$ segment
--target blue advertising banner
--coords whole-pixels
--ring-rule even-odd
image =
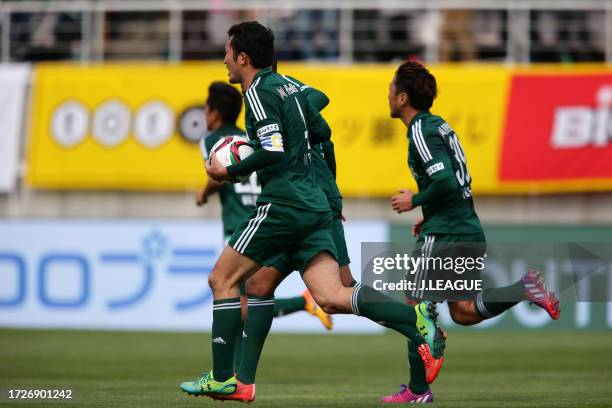
[[[167,221],[157,220],[127,221],[121,220],[65,221],[36,221],[0,222],[0,327],[46,327],[136,330],[165,330],[210,331],[212,315],[212,295],[206,279],[224,245],[221,223],[217,221]],[[383,222],[358,221],[347,223],[346,232],[349,250],[358,277],[360,242],[373,237],[382,240],[388,236],[388,226]],[[323,331],[319,321],[305,313],[298,313],[289,318],[275,319],[274,329],[280,331]],[[347,316],[340,316],[335,319],[335,329],[340,331],[361,332],[381,331],[379,327],[363,319]],[[300,295],[305,288],[298,274],[294,273],[278,288],[277,297]]]

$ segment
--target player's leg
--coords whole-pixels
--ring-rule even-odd
[[[244,286],[248,299],[248,307],[244,327],[241,333],[242,347],[238,365],[236,369],[236,390],[230,394],[218,394],[210,395],[214,400],[232,400],[246,402],[252,402],[255,398],[255,376],[258,363],[266,337],[269,332],[273,318],[273,312],[274,292],[277,286],[281,283],[285,276],[273,267],[262,267],[247,279]]]
[[[399,332],[414,342],[426,368],[427,378],[428,383],[433,382],[442,366],[444,358],[433,358],[429,345],[416,327],[417,323],[417,316],[415,309],[373,289],[367,285],[357,284],[354,288],[342,286],[339,276],[339,269],[336,259],[327,251],[320,251],[317,255],[311,258],[306,267],[303,276],[304,281],[318,304],[328,313],[351,313],[365,317],[377,323],[381,322],[396,323],[391,328]]]
[[[209,283],[213,292],[213,326],[212,330],[213,356],[213,370],[196,381],[180,384],[183,390],[193,395],[213,394],[229,394],[236,390],[236,382],[233,372],[233,354],[236,336],[240,333],[241,321],[241,310],[239,294],[239,283],[263,265],[271,263],[279,253],[283,253],[291,243],[286,234],[285,210],[283,206],[268,204],[258,207],[256,212],[237,229],[215,265],[209,277]],[[272,235],[278,236],[277,240],[269,240]]]
[[[275,298],[274,303],[274,317],[279,317],[288,315],[300,311],[306,310],[309,305],[308,303],[310,296],[305,293],[300,296],[285,298]],[[280,272],[280,274],[283,278],[289,275],[293,270],[293,266],[289,265],[287,257],[281,257],[272,266],[276,273]],[[259,275],[252,280],[251,284],[259,284],[258,282],[265,283],[265,276]]]
[[[308,216],[314,219],[309,225],[315,225],[299,244],[296,248],[291,251],[291,264],[295,265],[302,274],[303,279],[315,300],[327,313],[352,313],[366,317],[376,322],[382,321],[399,323],[407,325],[401,328],[404,334],[420,345],[424,343],[424,339],[416,330],[417,316],[414,309],[391,298],[365,285],[358,284],[354,287],[343,287],[340,277],[337,250],[332,235],[331,228],[333,224],[332,213],[313,213]],[[290,219],[299,224],[306,214],[295,212]]]
[[[426,380],[426,372],[424,364],[418,352],[416,345],[408,339],[406,339],[409,373],[409,380],[408,384],[401,384],[399,392],[382,397],[382,402],[391,403],[433,402],[433,395]],[[418,301],[406,298],[406,303],[412,307],[417,306]]]
[[[212,343],[213,357],[213,377],[219,382],[223,382],[233,377],[233,357],[236,340],[242,332],[242,312],[239,287],[240,281],[258,269],[261,265],[239,253],[228,245],[224,250],[209,276],[209,284],[213,292],[213,306]]]
[[[346,287],[353,287],[357,285],[357,281],[354,278],[350,269],[350,267],[348,264],[344,266],[340,266],[340,277],[342,285]]]
[[[241,384],[254,384],[257,366],[264,344],[272,323],[274,315],[274,291],[286,276],[274,267],[263,267],[249,278],[246,283],[246,287],[248,299],[248,305],[247,318],[245,324],[243,344],[243,351],[240,365],[237,371],[237,378]]]
[[[247,314],[247,310],[248,300],[246,292],[245,281],[243,280],[240,284],[240,291],[241,313],[241,324],[239,332],[236,336],[234,349],[233,366],[234,372],[236,372],[239,366],[242,353],[242,335],[244,328],[244,323],[246,319]]]
[[[409,380],[408,384],[401,384],[399,392],[382,397],[382,402],[393,403],[405,402],[410,403],[419,400],[433,401],[433,397],[426,380],[426,371],[423,362],[418,353],[417,347],[414,343],[407,339],[406,345],[408,353]],[[436,239],[432,236],[427,237],[421,236],[416,243],[413,251],[411,255],[414,258],[424,258],[431,255],[429,251],[434,249],[433,243]],[[406,291],[406,304],[416,307],[423,299],[416,289]],[[421,282],[428,273],[420,267],[414,274],[406,275],[406,279],[412,281],[417,288],[421,287]],[[444,335],[438,331],[438,342],[434,342],[432,349],[435,349],[438,344],[437,356],[441,354],[440,346],[444,346]],[[387,323],[386,326],[394,329],[395,323]],[[418,308],[415,312],[419,312]]]
[[[317,306],[308,290],[306,290],[299,296],[284,298],[274,298],[274,306],[273,317],[278,317],[285,316],[300,311],[305,311],[318,318],[327,329],[331,331],[332,325],[331,317],[325,313],[322,309]],[[294,267],[290,265],[287,257],[281,257],[269,268],[263,268],[250,277],[248,285],[252,288],[251,293],[259,293],[263,289],[272,287],[276,288],[280,282],[276,285],[270,285],[281,275],[283,279],[293,272]]]
[[[546,310],[550,317],[555,320],[559,319],[560,311],[559,302],[555,293],[547,288],[540,273],[532,270],[527,272],[520,280],[508,286],[495,288],[486,288],[476,296],[475,300],[468,300],[449,303],[449,310],[452,318],[455,323],[468,326],[477,324],[483,321],[500,315],[522,301],[526,300]]]
[[[308,303],[307,295],[305,293],[299,296],[283,298],[275,298],[273,315],[276,317],[281,317],[285,316],[301,311],[307,310],[306,307]]]
[[[503,313],[522,301],[527,300],[546,310],[553,319],[558,319],[560,313],[558,300],[554,292],[547,289],[539,272],[535,271],[529,271],[516,282],[507,286],[495,288],[487,288],[475,295],[473,299],[465,299],[449,303],[449,309],[451,316],[456,323],[463,325],[473,325]],[[459,235],[451,236],[457,243],[456,247],[466,256],[474,259],[484,256],[486,249],[486,240],[484,234]],[[472,271],[477,273],[473,277],[480,279],[480,271]]]

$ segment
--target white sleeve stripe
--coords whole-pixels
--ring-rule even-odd
[[[414,135],[413,133],[413,138],[416,144],[419,154],[424,162],[428,162],[426,154],[423,149],[423,147],[421,143],[421,139],[419,138],[418,125],[419,121],[418,121],[414,123],[413,127]]]
[[[264,109],[262,104],[261,103],[257,93],[255,89],[253,89],[252,93],[259,108],[263,118],[266,119],[267,117],[267,116]]]
[[[267,117],[257,93],[256,88],[256,87],[260,81],[261,78],[258,78],[250,89],[253,99],[258,107],[261,114],[261,119],[266,119]]]
[[[416,123],[412,125],[413,140],[417,149],[418,152],[424,162],[426,162],[424,153],[420,144],[420,140],[418,137],[418,133],[416,129]]]
[[[305,127],[307,128],[307,123],[306,125],[305,117],[304,117],[302,109],[297,99],[297,97],[295,100],[298,107],[299,112],[303,121]]]
[[[259,121],[261,120],[261,117],[257,109],[257,106],[254,104],[250,94],[250,90],[248,90],[245,94],[249,102],[249,104],[251,107],[251,109],[253,112],[256,120]]]
[[[431,161],[432,157],[426,144],[423,137],[421,129],[421,119],[414,125],[415,133],[414,138],[419,148],[419,152],[424,162]]]
[[[261,120],[266,118],[265,113],[262,108],[260,104],[258,104],[259,101],[255,99],[256,94],[254,93],[254,89],[262,78],[258,78],[247,91],[246,94],[253,111],[255,115],[256,120]]]
[[[263,119],[263,115],[257,102],[254,98],[253,94],[251,90],[249,90],[246,95],[249,99],[250,103],[255,114],[256,120],[259,121]]]
[[[425,141],[422,131],[422,127],[421,126],[422,122],[423,121],[419,120],[418,125],[418,131],[424,151],[428,157],[428,160],[432,160],[433,157],[432,156]]]

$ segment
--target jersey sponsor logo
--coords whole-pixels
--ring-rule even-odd
[[[513,78],[510,95],[500,166],[500,180],[505,181],[575,181],[612,179],[612,74],[605,72],[599,73],[580,73],[559,75],[545,74],[517,75]]]
[[[276,131],[277,133],[280,129],[278,124],[274,123],[274,124],[267,125],[257,130],[257,136],[260,137],[263,135],[267,134],[265,133],[270,133]]]
[[[444,164],[441,162],[434,164],[429,167],[426,169],[426,173],[430,176],[431,176],[437,172],[443,170],[444,168]]]
[[[259,138],[263,149],[268,151],[283,152],[284,150],[282,136],[280,133],[271,134],[265,135]]]

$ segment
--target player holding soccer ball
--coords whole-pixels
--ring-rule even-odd
[[[208,160],[211,151],[218,142],[226,137],[243,137],[245,132],[236,126],[236,121],[242,107],[242,96],[239,91],[227,83],[215,82],[209,86],[207,99],[204,108],[207,127],[210,134],[201,140],[201,148],[204,160]],[[241,222],[249,217],[256,207],[256,202],[261,190],[256,173],[252,173],[246,181],[234,184],[230,183],[219,183],[209,178],[206,187],[196,194],[196,203],[200,206],[205,204],[211,195],[219,194],[222,210],[222,219],[224,236],[226,243]],[[328,330],[332,330],[332,322],[331,317],[315,304],[307,289],[301,296],[289,298],[274,299],[273,310],[273,317],[285,316],[303,310],[318,318]],[[237,371],[242,351],[242,329],[236,341],[236,348],[234,354],[234,367]],[[247,301],[244,285],[241,285],[241,297],[243,320],[246,315]]]
[[[397,70],[390,84],[388,98],[391,117],[400,119],[407,126],[409,144],[408,165],[420,189],[416,194],[409,190],[403,190],[391,199],[392,209],[399,213],[410,211],[420,206],[424,215],[413,226],[412,233],[418,239],[413,256],[440,257],[448,256],[451,250],[458,252],[450,255],[476,258],[485,255],[486,239],[474,207],[471,191],[471,179],[465,156],[456,133],[441,117],[434,115],[429,111],[437,94],[436,79],[427,69],[418,63],[409,61],[402,64]],[[559,304],[555,294],[546,287],[538,271],[528,271],[518,282],[506,287],[488,288],[470,299],[454,300],[447,298],[452,319],[460,325],[473,325],[501,314],[523,300],[527,300],[546,310],[552,319],[558,319],[560,313]],[[425,377],[425,369],[413,343],[409,343],[410,384],[403,386],[399,393],[382,398],[384,402],[433,402],[433,397]],[[422,269],[413,274],[418,289],[422,281],[444,276],[442,271]],[[416,289],[407,294],[407,300],[418,302],[432,297],[424,290]]]
[[[423,330],[432,333],[438,328],[434,313],[425,312],[419,315],[414,308],[396,301],[363,284],[345,288],[341,283],[336,249],[330,231],[332,216],[330,206],[317,182],[313,167],[311,144],[329,140],[331,132],[327,124],[301,91],[284,77],[272,71],[274,52],[272,32],[257,22],[244,22],[229,29],[225,61],[231,83],[240,83],[246,97],[246,128],[249,138],[262,146],[244,160],[226,168],[212,155],[207,167],[208,175],[220,182],[257,171],[262,188],[255,213],[235,231],[208,278],[214,295],[212,337],[213,369],[194,382],[184,383],[191,394],[217,396],[239,394],[243,402],[255,399],[255,385],[234,376],[232,364],[235,339],[240,329],[239,283],[265,265],[271,265],[282,256],[288,255],[290,264],[297,268],[316,302],[328,313],[353,313],[377,322],[384,321],[396,324],[395,328],[415,343],[426,368],[428,381],[433,381],[441,368],[442,359],[432,357],[433,340],[423,336],[416,327],[418,318]],[[252,318],[250,306],[244,333],[252,340],[263,344],[269,327]],[[249,297],[249,306],[268,305],[273,298]]]

